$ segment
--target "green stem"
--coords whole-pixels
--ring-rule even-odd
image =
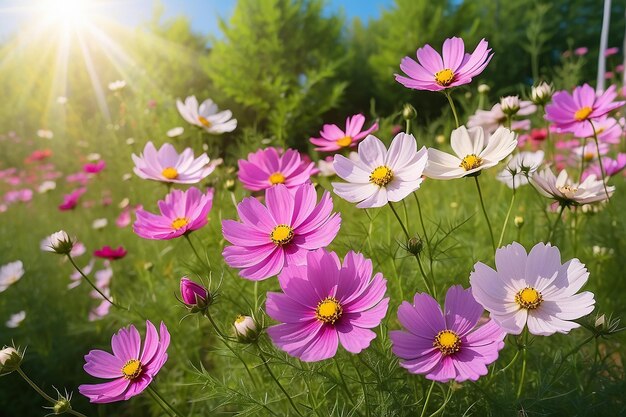
[[[432,288],[434,292],[433,294],[435,298],[437,298],[436,293],[436,282],[434,270],[433,265],[433,259],[432,248],[431,244],[430,239],[427,234],[425,227],[425,223],[423,218],[421,206],[419,199],[416,192],[413,192],[413,195],[416,201],[418,212],[420,222],[424,238],[425,239],[429,255],[429,263],[430,273],[432,284]]]
[[[390,201],[389,204],[389,206],[399,223],[405,235],[407,240],[410,239],[410,236],[408,231],[404,224],[393,205]]]
[[[582,181],[582,177],[584,170],[585,158],[586,138],[583,138],[582,141],[581,160],[581,165],[580,169],[579,178],[578,182],[581,183]]]
[[[449,103],[455,119],[456,126],[457,128],[461,126],[460,125],[457,113],[456,108],[449,92],[445,90],[444,94],[448,100]]]
[[[559,221],[561,219],[565,206],[566,205],[561,205],[559,210],[558,215],[550,229],[548,237],[547,242],[550,242],[553,236]]]
[[[19,366],[16,370],[25,381],[38,393],[46,400],[51,403],[54,404],[58,401],[48,395],[33,382],[23,371]]]
[[[124,307],[114,302],[105,295],[84,273],[81,269],[75,262],[70,254],[68,252],[67,256],[69,260],[74,267],[79,273],[86,282],[104,299],[112,305],[123,310],[130,311],[127,307]]]
[[[347,394],[348,400],[352,403],[353,407],[355,405],[354,400],[352,396],[348,386],[346,382],[336,356],[334,356],[333,359],[337,369],[343,387],[345,392]]]
[[[169,406],[157,393],[149,384],[148,386],[148,391],[154,400],[169,416],[173,417],[177,417],[177,415],[175,411],[169,407]]]
[[[598,160],[601,172],[604,189],[606,196],[608,201],[610,197],[608,191],[606,183],[606,174],[603,166],[602,157],[600,153],[599,143],[598,139],[597,132],[593,123],[593,122],[590,121],[594,134],[594,139],[596,147],[598,158]]]
[[[435,381],[432,381],[428,390],[427,393],[422,411],[420,415],[420,417],[424,417],[428,406],[431,394],[435,384]]]
[[[478,176],[474,176],[475,182],[479,196],[481,207],[488,227],[492,245],[494,252],[496,251],[496,246],[493,233],[492,227],[485,207],[483,198],[481,190],[479,183]]]
[[[406,134],[410,134],[411,132],[411,123],[410,119],[407,119],[406,122]]]
[[[259,356],[264,366],[268,372],[270,376],[274,381],[279,388],[284,394],[288,400],[291,406],[298,415],[302,417],[302,415],[289,394],[275,376],[272,371],[267,362],[268,362],[259,347]]]
[[[226,340],[230,340],[230,338],[225,335],[220,329],[212,317],[208,309],[207,308],[205,315],[207,317],[214,329],[222,339]]]
[[[210,270],[210,264],[206,262],[208,261],[202,259],[199,254],[192,242],[189,236],[189,234],[185,234],[182,236],[184,236],[186,240],[189,244],[197,259],[205,266]]]
[[[367,389],[364,378],[363,377],[361,373],[359,368],[355,362],[354,355],[349,355],[350,357],[351,362],[356,372],[360,382],[362,389],[366,411],[366,417],[370,417],[370,408],[367,395]]]
[[[513,191],[511,200],[508,209],[501,232],[497,246],[497,247],[501,247],[506,229],[508,225],[508,223],[516,195],[515,184],[515,176],[513,176]]]
[[[522,353],[522,366],[519,383],[518,388],[516,394],[516,398],[519,399],[521,395],[523,387],[524,380],[525,378],[527,359],[528,337],[529,332],[527,328],[525,328],[524,333],[524,341]]]

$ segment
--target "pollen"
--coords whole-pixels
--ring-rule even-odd
[[[204,127],[209,128],[212,126],[211,122],[204,117],[202,116],[198,116],[198,120]]]
[[[433,347],[439,349],[441,353],[445,356],[450,355],[459,351],[460,349],[461,341],[458,335],[454,332],[450,330],[441,330],[435,337],[433,343]]]
[[[593,110],[590,106],[585,106],[575,112],[574,117],[577,121],[581,121],[586,120]]]
[[[293,239],[294,235],[293,229],[290,226],[283,224],[275,226],[270,234],[270,237],[273,243],[277,245],[284,245],[288,243]]]
[[[237,323],[238,324],[243,322],[244,320],[245,322],[246,317],[242,315],[237,315],[235,319],[235,323]]]
[[[479,157],[474,154],[471,154],[464,157],[460,165],[459,166],[463,168],[466,172],[467,171],[480,167],[482,164],[483,160]]]
[[[455,74],[454,73],[451,69],[446,68],[442,70],[435,73],[435,82],[439,85],[444,87],[448,86],[453,82]]]
[[[316,310],[316,318],[324,323],[328,323],[333,324],[342,316],[343,310],[342,306],[336,298],[332,297],[328,297],[318,303]]]
[[[523,308],[528,309],[535,309],[542,303],[543,299],[541,293],[535,289],[531,287],[526,287],[515,294],[515,302]]]
[[[350,136],[345,136],[341,138],[336,140],[336,144],[341,147],[345,147],[349,146],[352,142],[352,137]]]
[[[369,178],[370,182],[382,187],[386,185],[393,180],[393,172],[389,167],[385,166],[379,166],[372,171]]]
[[[172,228],[176,230],[178,230],[185,226],[189,223],[189,219],[184,217],[179,217],[172,221]]]
[[[569,198],[573,198],[576,193],[577,193],[578,189],[577,187],[574,187],[570,185],[563,185],[565,186],[558,187],[558,189],[565,197]]]
[[[279,184],[283,184],[285,181],[285,176],[280,172],[275,172],[270,175],[268,179],[271,184],[274,185]]]
[[[162,174],[165,178],[170,179],[176,179],[178,176],[179,175],[177,170],[175,168],[171,167],[166,167],[162,172]]]
[[[142,369],[142,365],[140,361],[136,359],[131,359],[125,363],[121,370],[124,378],[129,380],[133,380],[140,376]]]

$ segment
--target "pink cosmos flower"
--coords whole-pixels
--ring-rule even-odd
[[[585,84],[582,86],[576,87],[571,95],[566,91],[560,91],[554,94],[551,104],[547,105],[545,118],[554,123],[557,128],[562,132],[570,132],[579,137],[586,137],[593,136],[592,122],[595,124],[598,120],[612,111],[624,105],[624,101],[613,102],[617,95],[615,86],[611,86],[603,93],[597,94],[591,86]]]
[[[315,164],[312,162],[307,163],[303,161],[298,151],[289,149],[282,154],[276,148],[270,147],[249,154],[247,160],[240,159],[238,163],[239,169],[238,176],[244,187],[252,191],[258,191],[267,189],[277,184],[284,184],[287,188],[292,188],[308,182],[315,169]]]
[[[67,175],[65,179],[68,183],[77,183],[83,186],[85,186],[89,181],[90,177],[87,173],[80,171],[82,172],[79,172]]]
[[[207,224],[207,217],[212,206],[214,190],[211,188],[204,194],[195,187],[191,187],[187,191],[173,190],[162,200],[158,202],[160,215],[154,214],[141,209],[136,212],[137,219],[133,226],[134,232],[142,238],[157,240],[167,240],[179,237],[201,228]]]
[[[479,43],[472,54],[465,53],[465,47],[462,39],[454,37],[445,40],[443,46],[443,57],[428,44],[416,51],[418,62],[407,56],[402,59],[400,67],[409,78],[396,74],[394,79],[406,87],[419,90],[439,91],[470,83],[472,79],[483,71],[493,56],[488,48],[488,44],[483,38]]]
[[[579,47],[574,50],[574,54],[578,56],[583,56],[587,54],[588,52],[588,48],[586,47]]]
[[[507,117],[504,112],[500,103],[496,103],[490,110],[484,110],[478,109],[475,114],[469,117],[467,127],[481,127],[488,133],[492,133],[505,124]],[[526,116],[536,112],[537,107],[531,101],[519,101],[519,109],[516,114],[516,116]],[[526,119],[521,120],[513,120],[511,124],[511,130],[526,130],[530,129],[530,120]]]
[[[52,151],[49,149],[44,149],[42,150],[36,150],[32,152],[29,156],[24,159],[25,163],[30,163],[44,160],[52,156]]]
[[[384,298],[387,284],[381,273],[377,273],[372,279],[372,262],[362,255],[349,251],[342,264],[335,253],[319,249],[308,253],[305,265],[290,265],[284,268],[278,278],[283,293],[267,292],[266,311],[272,319],[283,323],[267,329],[268,333],[274,343],[289,354],[306,362],[320,361],[335,356],[339,343],[349,352],[356,354],[368,347],[376,335],[371,329],[377,327],[387,313],[389,298]]]
[[[73,191],[69,194],[63,195],[63,203],[58,206],[59,210],[64,211],[74,209],[76,206],[80,197],[88,190],[84,186]]]
[[[118,216],[115,223],[117,227],[122,228],[127,227],[131,222],[131,213],[135,213],[144,207],[141,205],[136,205],[133,207],[129,206],[124,207]]]
[[[619,52],[619,48],[617,47],[610,47],[612,48],[607,48],[605,51],[604,56],[607,57],[614,55],[615,55]]]
[[[115,260],[123,258],[128,253],[121,245],[116,249],[111,248],[111,247],[107,245],[100,248],[102,249],[95,250],[93,254],[97,257],[111,260]]]
[[[180,281],[180,290],[182,301],[186,304],[192,306],[197,305],[201,301],[206,301],[209,296],[208,290],[203,286],[191,280],[186,277],[182,277]]]
[[[599,142],[604,143],[616,144],[620,143],[622,134],[622,128],[616,119],[611,117],[605,117],[593,122],[595,127]]]
[[[87,373],[98,378],[114,379],[109,382],[98,384],[86,384],[79,386],[79,392],[88,398],[93,403],[108,403],[126,400],[143,392],[153,379],[167,360],[168,356],[166,352],[170,342],[170,335],[164,323],[161,322],[159,334],[151,321],[146,321],[146,335],[142,350],[140,335],[134,325],[121,329],[112,338],[111,342],[113,354],[100,350],[92,350],[86,355],[84,368]]]
[[[221,223],[224,238],[234,246],[224,247],[223,254],[226,263],[231,267],[241,269],[240,276],[252,280],[262,280],[278,274],[287,264],[297,264],[305,262],[307,251],[325,247],[332,242],[339,230],[342,219],[338,213],[331,214],[333,205],[329,192],[324,192],[318,205],[315,187],[311,184],[303,184],[291,191],[284,185],[280,184],[265,191],[266,206],[262,205],[255,197],[247,197],[236,207],[241,221],[225,220]]]
[[[622,171],[626,168],[626,153],[619,153],[615,159],[608,157],[603,157],[602,161],[606,176],[609,177],[616,175]],[[587,177],[593,176],[597,178],[602,178],[601,170],[599,164],[596,164],[589,166],[587,170],[583,173],[582,178],[583,182]]]
[[[197,183],[209,175],[215,169],[214,165],[209,164],[210,160],[206,153],[201,154],[198,158],[195,158],[192,148],[187,148],[179,155],[171,144],[166,143],[157,151],[152,142],[148,142],[145,147],[143,152],[140,156],[132,155],[132,158],[135,164],[134,170],[135,174],[141,178],[165,182],[184,184],[193,184]]]
[[[310,138],[311,143],[317,146],[314,150],[325,152],[331,152],[350,147],[355,147],[357,143],[371,133],[377,130],[379,126],[376,122],[368,129],[362,131],[363,126],[366,118],[361,114],[346,118],[346,126],[345,131],[340,129],[336,124],[325,124],[320,132],[320,138]]]
[[[448,288],[443,312],[435,299],[426,293],[416,293],[413,305],[405,301],[398,307],[398,319],[407,331],[390,331],[390,338],[393,344],[392,352],[403,360],[399,364],[413,374],[425,374],[427,379],[442,382],[453,380],[460,382],[468,380],[476,381],[479,377],[487,374],[487,366],[498,358],[498,353],[504,346],[503,338],[507,335],[494,321],[490,320],[485,324],[476,326],[484,310],[472,295],[471,289],[464,289],[459,285]]]
[[[86,173],[96,174],[102,171],[106,166],[105,160],[101,160],[93,163],[88,163],[83,166],[83,171]]]

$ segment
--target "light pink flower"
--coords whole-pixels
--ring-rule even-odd
[[[276,148],[270,147],[249,154],[247,160],[240,159],[238,162],[239,169],[238,176],[244,187],[253,191],[258,191],[267,189],[278,184],[283,184],[288,188],[292,188],[310,182],[310,178],[313,174],[315,169],[315,162],[304,162],[299,152],[290,148],[282,154]]]
[[[361,131],[365,122],[365,118],[362,114],[358,114],[346,119],[346,126],[345,131],[341,129],[335,124],[325,124],[320,132],[320,138],[310,138],[311,143],[317,146],[314,150],[325,152],[333,152],[343,148],[354,147],[363,139],[368,135],[378,129],[378,123],[375,122],[369,129]]]
[[[166,143],[157,151],[152,142],[148,142],[145,147],[143,152],[140,156],[132,155],[132,158],[135,164],[134,170],[135,174],[141,178],[165,182],[185,184],[193,184],[197,183],[208,176],[216,168],[208,162],[211,162],[205,152],[196,159],[192,148],[187,148],[179,155],[171,144]]]

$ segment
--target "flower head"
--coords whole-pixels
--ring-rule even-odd
[[[332,183],[335,193],[341,197],[353,203],[357,203],[358,208],[382,207],[390,201],[395,202],[400,201],[412,192],[418,189],[423,181],[422,176],[428,157],[427,149],[423,146],[418,152],[415,137],[400,132],[393,140],[388,151],[382,141],[371,135],[358,145],[358,160],[353,160],[340,155],[335,155],[333,164],[338,176],[348,183]]]
[[[5,347],[0,351],[0,375],[4,375],[17,370],[20,366],[23,359],[23,353],[21,353],[13,347]]]
[[[538,85],[532,87],[531,92],[531,99],[534,104],[543,106],[549,102],[552,97],[554,91],[554,87],[550,84],[549,84],[544,81]]]
[[[431,148],[429,150],[428,164],[425,171],[425,176],[436,179],[450,179],[479,174],[481,170],[495,166],[515,149],[517,142],[516,134],[506,128],[500,127],[489,137],[485,144],[484,132],[482,128],[466,128],[462,126],[452,131],[451,137],[451,146],[456,156]]]
[[[26,316],[26,311],[23,310],[11,315],[8,321],[5,323],[6,327],[11,328],[15,328],[19,327],[21,323],[25,320]]]
[[[121,246],[115,249],[111,248],[111,247],[107,245],[99,249],[94,251],[94,256],[110,260],[117,260],[123,258],[128,252]]]
[[[170,335],[164,323],[161,322],[159,335],[156,328],[150,321],[146,321],[146,336],[141,350],[141,337],[134,324],[122,329],[113,335],[111,342],[113,354],[100,350],[92,350],[85,357],[84,369],[88,374],[100,378],[112,379],[112,381],[99,384],[86,384],[79,386],[79,392],[88,398],[93,403],[109,403],[128,399],[141,393],[152,381],[167,360],[168,356],[166,352],[170,342]]]
[[[101,160],[99,161],[85,164],[83,167],[83,172],[88,173],[95,174],[101,172],[106,166],[105,160]]]
[[[470,83],[472,79],[483,71],[493,56],[487,42],[483,38],[479,43],[472,54],[465,53],[465,46],[462,39],[454,37],[445,40],[443,44],[442,56],[427,44],[416,52],[418,62],[407,56],[402,59],[400,67],[408,77],[396,74],[394,79],[406,87],[419,90],[440,91]]]
[[[279,184],[283,184],[289,188],[297,187],[302,184],[310,182],[310,178],[313,174],[315,170],[315,163],[311,162],[305,162],[298,151],[290,149],[281,154],[278,149],[271,147],[248,154],[248,160],[238,160],[239,171],[238,176],[244,187],[252,191],[258,191],[267,189]]]
[[[255,340],[258,338],[259,332],[257,324],[253,317],[249,316],[242,315],[238,315],[235,319],[233,325],[235,330],[235,334],[240,342],[250,342]]]
[[[522,245],[515,243],[497,249],[495,257],[496,270],[480,262],[476,263],[470,277],[470,281],[474,297],[490,314],[491,318],[510,334],[520,334],[526,325],[531,334],[540,335],[550,335],[556,332],[566,333],[581,325],[572,321],[593,312],[595,302],[593,293],[587,292],[576,294],[587,281],[589,274],[584,265],[576,257],[561,265],[560,249],[549,244],[537,243],[528,254]]]
[[[202,308],[207,307],[211,300],[209,292],[207,288],[183,276],[180,281],[180,290],[182,301],[188,306]]]
[[[58,206],[59,210],[64,211],[71,210],[75,208],[78,203],[79,198],[88,190],[84,186],[76,189],[70,193],[63,196],[63,203]]]
[[[225,220],[221,223],[224,238],[233,245],[224,248],[223,255],[227,264],[232,267],[241,269],[240,276],[253,280],[262,280],[278,274],[285,265],[298,264],[304,261],[308,251],[324,247],[331,243],[339,231],[342,217],[337,213],[332,214],[333,204],[329,193],[325,191],[318,204],[315,188],[312,184],[302,184],[291,193],[284,184],[267,189],[265,196],[266,206],[262,205],[255,197],[247,197],[236,207],[241,221]]]
[[[141,178],[164,182],[186,184],[193,184],[197,183],[209,175],[216,167],[209,163],[210,159],[204,152],[196,159],[192,148],[187,148],[179,155],[171,144],[166,143],[157,151],[152,142],[148,142],[145,147],[143,152],[139,157],[132,153],[132,158],[135,165],[134,169],[135,174]]]
[[[519,186],[528,184],[528,179],[538,168],[542,164],[544,157],[544,151],[530,152],[523,151],[516,154],[508,161],[506,167],[495,177],[500,181],[504,183],[510,188],[518,188]]]
[[[212,134],[220,134],[233,131],[237,126],[237,120],[233,118],[230,110],[219,111],[218,106],[210,99],[206,99],[199,105],[195,96],[190,96],[186,98],[184,103],[178,99],[176,103],[178,111],[183,118],[191,124],[199,127]]]
[[[18,260],[13,262],[8,263],[0,267],[0,292],[4,291],[13,284],[20,280],[20,279],[24,274],[24,270],[22,261]]]
[[[500,99],[500,107],[506,116],[511,116],[517,114],[521,107],[521,102],[518,96],[507,96]]]
[[[290,265],[284,268],[278,278],[283,293],[267,292],[266,311],[272,319],[283,323],[267,329],[268,333],[274,343],[289,354],[306,362],[318,361],[333,357],[336,353],[339,342],[348,351],[356,354],[367,348],[376,335],[371,329],[377,327],[386,314],[389,300],[385,295],[387,282],[379,272],[372,277],[372,262],[359,253],[348,252],[342,264],[335,253],[320,249],[307,254],[305,265]]]
[[[358,143],[368,135],[378,129],[378,123],[375,122],[368,130],[362,130],[366,118],[362,114],[358,114],[346,119],[346,126],[345,131],[341,129],[336,125],[332,124],[325,124],[320,132],[320,138],[310,138],[311,143],[317,146],[314,150],[328,152],[338,151],[343,148],[355,147]]]
[[[467,125],[468,128],[477,127],[482,127],[486,133],[492,133],[502,126],[503,126],[507,119],[507,116],[504,111],[501,103],[497,103],[489,110],[484,110],[478,109],[474,115],[470,116]],[[531,101],[518,100],[517,106],[519,107],[515,113],[515,116],[526,116],[536,112],[537,107]],[[530,127],[530,122],[527,118],[523,120],[515,120],[511,121],[511,130],[528,130]]]
[[[609,157],[603,157],[602,162],[606,177],[610,177],[616,175],[621,172],[626,168],[626,153],[620,153],[616,156],[616,160]],[[597,179],[602,177],[602,173],[599,164],[593,164],[583,173],[582,178],[583,180],[592,175],[595,175]]]
[[[605,191],[605,183],[601,180],[597,180],[596,176],[592,174],[585,178],[580,184],[571,181],[566,171],[562,169],[557,178],[554,174],[548,167],[541,172],[537,172],[531,177],[531,181],[542,195],[553,198],[562,205],[567,206],[588,204],[596,202],[608,200],[615,190],[614,186],[607,186]]]
[[[487,374],[487,366],[498,358],[498,353],[504,346],[503,338],[507,335],[493,320],[479,326],[477,324],[484,310],[480,304],[473,298],[471,289],[464,289],[459,285],[448,288],[443,312],[435,299],[426,293],[416,293],[413,304],[404,301],[398,309],[398,319],[407,331],[390,331],[390,338],[393,344],[393,353],[402,359],[400,365],[415,374],[425,374],[427,379],[442,382],[453,380],[460,382],[468,380],[476,381],[479,377]]]
[[[41,241],[40,246],[41,250],[50,252],[54,252],[58,254],[68,254],[72,251],[75,241],[75,239],[70,238],[68,234],[62,230],[52,234]]]

